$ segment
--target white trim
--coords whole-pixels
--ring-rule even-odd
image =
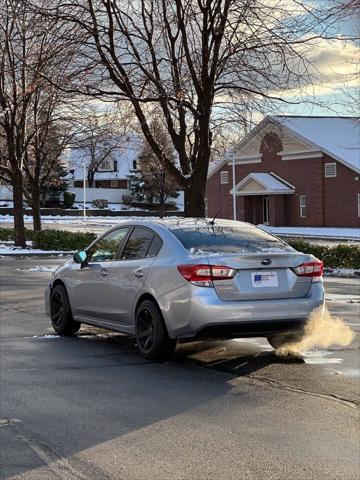
[[[324,169],[324,174],[325,178],[333,178],[337,177],[337,163],[335,162],[325,162]]]
[[[261,160],[263,156],[263,154],[261,153],[256,153],[258,154],[248,155],[243,155],[235,156],[236,161],[239,160],[239,161],[246,160],[252,161],[253,160]]]
[[[290,192],[286,189],[282,190],[284,191],[277,190],[276,192],[267,190],[261,190],[259,191],[255,190],[248,192],[236,192],[236,196],[255,196],[260,195],[264,196],[275,195],[293,194],[295,192]],[[230,192],[232,195],[232,190]]]
[[[254,159],[252,160],[235,160],[235,165],[240,165],[253,164],[262,163],[262,159]],[[234,162],[230,162],[228,164],[230,165]]]
[[[281,159],[285,161],[290,160],[310,159],[317,158],[322,158],[323,154],[323,152],[318,150],[308,150],[306,151],[300,151],[290,152],[282,151],[277,154],[281,156]]]
[[[263,154],[261,153],[257,153],[259,154],[248,155],[244,155],[236,156],[235,154],[235,164],[238,165],[247,164],[260,163],[262,162]]]
[[[360,194],[359,192],[357,196],[358,202],[358,217],[360,217]]]
[[[296,187],[289,182],[284,179],[277,174],[273,172],[271,172],[269,173],[280,181],[287,185],[292,189],[295,191]]]
[[[265,195],[274,195],[293,194],[295,190],[293,189],[287,188],[272,190],[274,189],[269,189],[267,185],[262,182],[256,177],[254,178],[252,172],[244,178],[235,186],[231,189],[229,193],[234,196],[234,191],[236,196],[242,196]],[[238,190],[246,185],[251,180],[253,180],[257,183],[264,186],[265,190],[254,190],[243,192],[239,192]],[[281,183],[283,181],[278,179]]]

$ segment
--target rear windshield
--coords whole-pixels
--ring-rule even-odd
[[[291,251],[295,251],[290,246],[261,230],[253,227],[241,227],[241,228],[213,225],[215,226],[203,226],[192,228],[181,228],[171,229],[171,232],[178,238],[185,248],[196,254],[209,253],[272,253]]]

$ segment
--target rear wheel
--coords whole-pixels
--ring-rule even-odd
[[[136,330],[136,338],[138,349],[143,357],[153,360],[162,361],[169,359],[172,355],[177,343],[175,340],[169,338],[165,324],[161,314],[156,304],[150,300],[146,300],[141,303],[136,312],[135,324]]]
[[[290,333],[287,333],[277,334],[270,336],[266,337],[269,343],[274,349],[278,349],[285,345],[286,344],[297,342],[301,340],[303,338],[303,334],[300,332],[294,332]]]
[[[66,290],[62,285],[56,285],[51,292],[50,303],[51,322],[53,327],[56,332],[62,335],[70,335],[76,333],[80,329],[81,323],[74,321],[72,315],[70,306]]]

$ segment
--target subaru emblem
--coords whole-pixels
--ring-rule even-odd
[[[263,265],[270,265],[272,262],[270,259],[266,258],[262,260],[261,263]]]

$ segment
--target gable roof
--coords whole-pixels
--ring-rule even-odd
[[[219,169],[232,160],[233,151],[243,148],[269,124],[273,124],[292,135],[301,141],[311,145],[313,149],[325,153],[357,172],[360,173],[360,117],[322,117],[300,116],[279,116],[269,116],[265,118],[243,138],[241,142],[234,147],[230,152],[225,155],[223,160],[217,164],[209,171],[208,178],[215,174]]]
[[[277,194],[290,194],[294,193],[295,189],[289,184],[284,181],[280,180],[280,178],[271,173],[250,173],[238,183],[235,187],[235,191],[237,195],[250,195]],[[233,189],[231,189],[229,194],[233,194]]]
[[[291,116],[279,116],[275,118],[279,124],[289,130],[301,139],[311,143],[320,150],[352,169],[360,172],[360,119],[349,117],[313,117]]]

